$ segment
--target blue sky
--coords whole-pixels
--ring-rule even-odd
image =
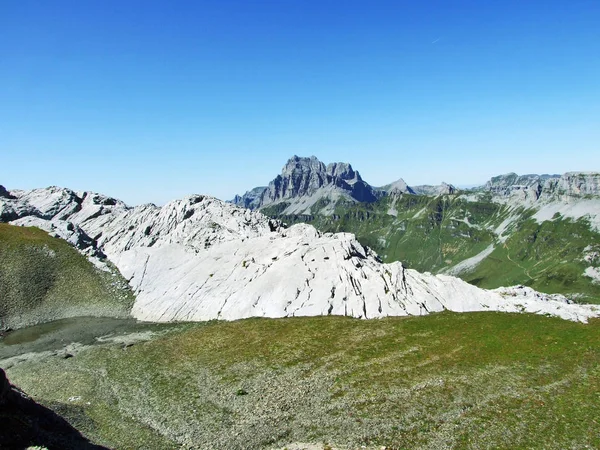
[[[445,181],[461,185],[482,183],[499,173],[558,173],[575,170],[600,170],[600,1],[327,1],[156,1],[118,0],[53,1],[3,0],[0,15],[0,183],[11,189],[57,185],[102,192],[135,204],[145,202],[161,203],[191,193],[210,194],[225,199],[273,179],[291,155],[316,156],[325,162],[350,161],[368,182],[379,186],[402,177],[411,185]]]

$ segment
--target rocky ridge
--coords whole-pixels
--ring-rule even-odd
[[[71,237],[70,242],[81,246],[83,251],[105,255],[128,280],[136,295],[132,313],[135,318],[157,321],[226,319],[230,320],[253,316],[272,317],[331,314],[370,318],[398,315],[419,315],[441,310],[464,311],[493,310],[550,314],[573,320],[584,321],[600,313],[596,306],[570,304],[564,297],[545,295],[523,289],[488,291],[477,288],[453,277],[422,274],[404,267],[401,263],[383,264],[370,249],[361,245],[351,233],[323,234],[308,225],[301,224],[285,229],[278,220],[269,219],[258,212],[243,209],[208,196],[192,195],[160,207],[149,204],[131,208],[119,200],[89,192],[78,193],[64,188],[51,188],[10,192],[15,198],[0,198],[0,214],[16,225],[33,225],[52,230],[66,230],[74,234],[83,233],[82,239]],[[350,176],[349,167],[333,167],[330,172]],[[352,179],[359,182],[356,172]]]
[[[543,201],[567,200],[571,198],[583,198],[587,196],[600,196],[600,173],[592,172],[568,172],[561,175],[538,175],[532,174],[519,176],[515,172],[491,178],[487,183],[476,191],[490,192],[495,200],[500,200],[510,198],[518,200],[519,199],[532,203],[538,200]]]
[[[456,189],[452,186],[445,183],[439,186],[418,186],[414,189],[410,187],[401,179],[382,187],[373,187],[362,179],[358,171],[354,170],[349,163],[339,162],[326,165],[314,156],[308,157],[292,156],[283,167],[281,174],[271,181],[267,187],[258,187],[246,192],[243,196],[236,195],[231,202],[239,206],[255,209],[281,204],[285,204],[281,214],[332,214],[336,203],[341,199],[351,203],[362,202],[371,203],[384,196],[391,195],[413,194],[442,195],[448,193],[454,193]],[[325,202],[325,206],[319,204]]]
[[[306,212],[317,201],[323,198],[336,200],[342,198],[350,201],[371,202],[376,200],[377,194],[373,188],[361,178],[360,174],[347,163],[331,163],[326,165],[315,157],[304,157],[292,156],[283,167],[281,174],[271,181],[267,187],[256,187],[242,196],[236,196],[231,202],[237,205],[255,209],[303,197],[315,199],[313,201],[303,202],[301,211],[293,204],[286,209],[287,212]]]
[[[430,196],[462,194],[465,200],[481,200],[483,194],[491,194],[492,201],[531,208],[540,208],[551,202],[572,203],[574,199],[590,200],[586,197],[600,196],[600,173],[590,172],[570,172],[562,175],[554,174],[531,174],[521,175],[510,173],[493,177],[482,186],[466,191],[461,191],[452,185],[444,182],[437,186],[429,185],[410,186],[401,178],[394,182],[381,187],[373,187],[363,180],[349,163],[332,163],[327,166],[314,156],[309,158],[294,156],[284,166],[281,173],[265,187],[257,187],[240,196],[236,195],[231,202],[236,205],[252,209],[258,209],[283,203],[285,208],[278,210],[278,215],[303,214],[332,214],[336,202],[341,199],[351,202],[372,203],[383,197],[407,194]],[[324,200],[327,205],[323,207],[319,202]]]
[[[494,177],[482,187],[475,190],[475,195],[467,194],[462,197],[468,200],[481,200],[483,195],[490,194],[493,202],[504,204],[512,208],[523,208],[535,211],[533,217],[540,223],[555,218],[557,214],[564,218],[576,220],[586,218],[594,230],[600,231],[600,173],[594,172],[568,172],[562,175],[527,175],[519,176],[513,173]]]

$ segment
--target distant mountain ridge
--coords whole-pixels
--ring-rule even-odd
[[[336,203],[340,200],[352,203],[372,203],[383,197],[406,194],[430,196],[452,195],[462,193],[491,194],[494,201],[504,202],[507,198],[519,203],[534,202],[538,200],[552,201],[560,197],[600,196],[600,174],[593,172],[570,172],[563,174],[533,174],[519,175],[515,173],[504,174],[493,177],[483,185],[463,191],[443,181],[440,185],[424,185],[410,186],[401,178],[394,182],[380,187],[375,187],[363,180],[359,173],[349,163],[339,162],[326,165],[315,156],[307,157],[292,156],[284,166],[280,175],[276,176],[267,186],[253,188],[242,195],[236,195],[230,203],[251,209],[259,209],[281,205],[277,210],[278,214],[284,215],[297,214],[332,214]]]
[[[418,186],[411,188],[401,179],[382,187],[374,187],[362,179],[359,172],[354,169],[349,163],[341,162],[330,163],[326,165],[315,156],[307,157],[300,157],[295,155],[287,161],[282,170],[266,187],[256,187],[242,195],[236,195],[231,203],[251,209],[258,209],[287,202],[286,208],[281,213],[286,214],[293,214],[310,213],[315,205],[319,206],[321,213],[327,214],[332,212],[331,204],[341,200],[352,202],[360,202],[371,203],[386,195],[400,195],[406,193],[413,194],[440,195],[456,192],[454,186],[443,183],[439,186]],[[329,206],[322,206],[324,200]]]

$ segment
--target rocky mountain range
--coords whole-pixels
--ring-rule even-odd
[[[491,291],[478,288],[452,276],[424,274],[407,268],[400,262],[384,264],[374,252],[347,233],[321,233],[310,225],[300,224],[285,228],[280,221],[208,196],[192,195],[160,207],[151,204],[131,207],[116,199],[89,192],[75,192],[66,188],[52,187],[27,191],[5,191],[0,201],[0,216],[2,220],[18,226],[36,226],[70,242],[100,266],[107,262],[114,264],[129,283],[136,297],[132,310],[133,317],[151,321],[234,319],[257,316],[276,317],[329,314],[368,318],[396,315],[419,315],[441,310],[464,311],[492,310],[549,314],[583,322],[600,313],[596,306],[574,304],[560,295],[544,295],[522,286]],[[308,193],[320,183],[329,179],[333,185],[350,186],[363,183],[359,175],[348,166],[330,165],[324,172],[329,178],[320,178],[323,166],[312,159],[313,172],[308,175],[294,166],[268,191],[274,195],[293,195],[299,188]]]
[[[280,174],[265,187],[256,187],[242,195],[236,195],[231,203],[251,209],[273,208],[280,215],[332,215],[337,202],[341,200],[351,203],[372,203],[384,197],[406,194],[432,196],[463,194],[465,199],[473,198],[469,194],[477,194],[476,200],[480,200],[483,194],[491,194],[493,201],[500,202],[509,200],[520,205],[532,206],[535,201],[548,202],[573,197],[600,196],[600,174],[592,172],[573,172],[564,174],[520,175],[510,173],[493,177],[482,186],[462,191],[450,184],[443,182],[438,186],[426,185],[410,186],[401,178],[396,181],[381,187],[374,187],[363,180],[358,172],[348,163],[339,162],[326,165],[314,156],[308,157],[294,156],[287,161]]]
[[[362,244],[370,246],[380,254],[385,262],[402,261],[404,265],[418,270],[455,275],[481,287],[494,288],[509,284],[524,284],[545,292],[566,294],[576,298],[600,299],[600,261],[590,258],[600,252],[600,174],[592,172],[571,172],[566,174],[520,175],[513,173],[496,176],[477,188],[460,190],[446,183],[436,186],[409,186],[402,179],[379,188],[370,187],[374,197],[364,202],[349,189],[321,182],[327,178],[318,177],[311,191],[297,189],[288,190],[287,196],[273,196],[265,203],[262,196],[266,188],[257,188],[236,199],[240,205],[244,205],[290,224],[307,222],[324,232],[353,232]],[[297,186],[296,180],[312,176],[315,171],[326,172],[326,166],[315,158],[293,157],[276,180],[285,180],[288,185]],[[360,177],[352,168],[349,178]]]
[[[276,176],[266,187],[256,187],[242,195],[236,195],[231,203],[251,209],[259,209],[270,206],[285,205],[281,212],[283,214],[309,214],[314,213],[333,214],[333,207],[338,201],[371,203],[387,195],[414,194],[437,195],[448,193],[454,193],[456,189],[452,186],[445,183],[439,186],[420,186],[410,187],[401,179],[382,187],[374,187],[363,180],[358,171],[354,170],[349,163],[339,162],[326,165],[314,156],[308,157],[292,156],[283,167],[281,174]]]

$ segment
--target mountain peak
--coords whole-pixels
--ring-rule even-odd
[[[410,188],[404,180],[401,178],[381,188],[386,191],[390,195],[411,194],[415,193],[412,188]]]
[[[285,164],[280,175],[274,178],[267,187],[254,189],[241,196],[236,196],[233,201],[234,204],[255,209],[284,201],[290,204],[288,208],[293,214],[310,212],[311,206],[321,199],[326,198],[333,200],[345,198],[351,201],[374,201],[376,197],[373,189],[370,185],[363,181],[359,173],[353,169],[349,163],[337,162],[326,165],[315,156],[305,157],[294,155]]]
[[[304,172],[312,171],[321,172],[325,173],[325,164],[320,161],[316,156],[302,157],[295,155],[286,162],[286,163],[282,170],[282,175],[286,174],[290,174],[297,171]]]
[[[327,173],[332,177],[336,177],[346,181],[352,184],[357,181],[363,181],[359,173],[352,168],[351,164],[343,162],[329,163],[326,168]]]

